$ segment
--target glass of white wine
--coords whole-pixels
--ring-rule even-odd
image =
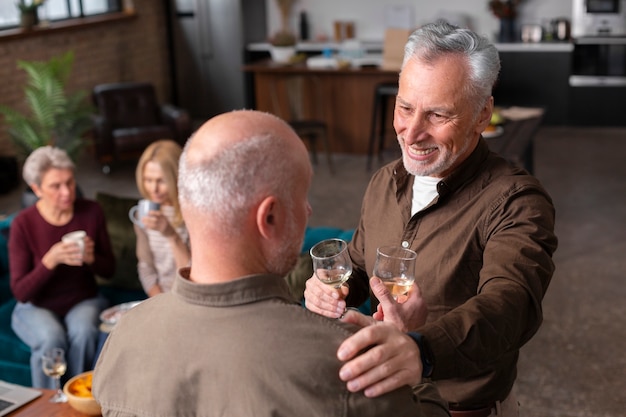
[[[341,239],[334,238],[321,241],[315,245],[310,249],[310,253],[313,263],[313,269],[317,278],[325,284],[336,288],[340,288],[344,282],[348,280],[352,272],[352,262],[348,253],[348,246],[347,242]]]
[[[415,266],[417,254],[412,250],[397,246],[384,246],[377,249],[376,261],[374,266],[373,275],[379,278],[390,292],[395,301],[400,301],[408,293],[415,280]]]
[[[60,348],[53,348],[44,352],[42,356],[42,364],[43,372],[48,376],[54,378],[57,392],[54,396],[50,398],[50,402],[57,403],[68,402],[67,396],[66,396],[61,389],[60,382],[60,378],[65,374],[67,367],[64,350]]]

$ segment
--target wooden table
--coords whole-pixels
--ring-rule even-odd
[[[7,417],[86,417],[88,416],[75,410],[67,403],[50,403],[49,399],[55,394],[56,390],[44,389],[40,389],[42,392],[42,396],[7,415]]]
[[[324,120],[328,126],[331,151],[335,152],[359,154],[366,154],[368,149],[375,86],[380,83],[392,83],[398,81],[398,71],[391,71],[374,68],[315,69],[307,67],[304,62],[292,65],[280,65],[268,60],[264,60],[244,66],[244,71],[252,73],[254,82],[255,109],[274,113],[281,117],[285,118],[285,114],[275,110],[272,95],[273,89],[277,88],[282,89],[281,85],[288,76],[296,74],[315,77],[320,87],[325,93],[325,115]],[[283,102],[279,107],[286,107]],[[312,105],[307,107],[316,107]]]
[[[515,120],[508,120],[503,126],[503,133],[498,136],[485,139],[490,149],[499,154],[513,164],[524,168],[532,174],[534,170],[534,161],[533,157],[534,149],[534,136],[540,125],[544,114],[544,109],[535,109],[534,114],[529,117],[522,118]],[[525,110],[520,108],[521,111]]]

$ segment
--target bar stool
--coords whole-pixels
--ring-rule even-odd
[[[330,172],[334,175],[334,168],[332,159],[328,128],[325,115],[329,108],[324,89],[318,75],[281,74],[280,80],[276,77],[272,77],[271,84],[271,94],[272,112],[288,122],[301,139],[308,140],[313,162],[317,165],[317,140],[321,140],[324,146],[328,165]]]
[[[394,83],[381,83],[376,86],[374,96],[373,110],[371,120],[371,127],[366,170],[370,170],[376,141],[378,138],[378,144],[377,149],[379,161],[382,161],[382,152],[384,148],[386,120],[387,116],[387,105],[389,97],[398,95],[398,87],[397,82]]]

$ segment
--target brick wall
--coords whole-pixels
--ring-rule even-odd
[[[168,54],[166,43],[165,19],[163,2],[151,0],[134,0],[137,18],[128,19],[79,28],[46,32],[42,31],[32,35],[23,37],[12,37],[4,39],[0,34],[0,103],[24,110],[23,88],[25,80],[25,72],[16,67],[16,60],[47,60],[54,55],[60,55],[69,50],[73,50],[75,55],[75,63],[68,86],[69,92],[81,89],[89,91],[96,85],[102,83],[126,81],[151,81],[155,86],[160,100],[167,101],[170,95]],[[12,145],[2,120],[0,120],[0,155],[13,154]]]

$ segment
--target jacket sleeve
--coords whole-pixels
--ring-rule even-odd
[[[35,253],[34,247],[37,242],[31,242],[28,238],[32,238],[27,229],[28,220],[19,215],[13,220],[11,225],[8,245],[9,251],[10,284],[12,293],[17,300],[21,302],[27,302],[37,297],[47,284],[53,277],[55,271],[46,268]],[[45,238],[40,236],[40,245],[44,245]]]
[[[491,213],[485,216],[484,224],[479,225],[484,242],[483,263],[480,273],[477,295],[439,318],[417,330],[429,341],[434,357],[433,379],[443,379],[474,374],[505,355],[513,354],[535,334],[542,321],[542,311],[541,304],[554,270],[552,255],[557,245],[557,239],[554,233],[554,210],[551,200],[542,190],[528,186],[517,191],[507,198],[493,204]]]

